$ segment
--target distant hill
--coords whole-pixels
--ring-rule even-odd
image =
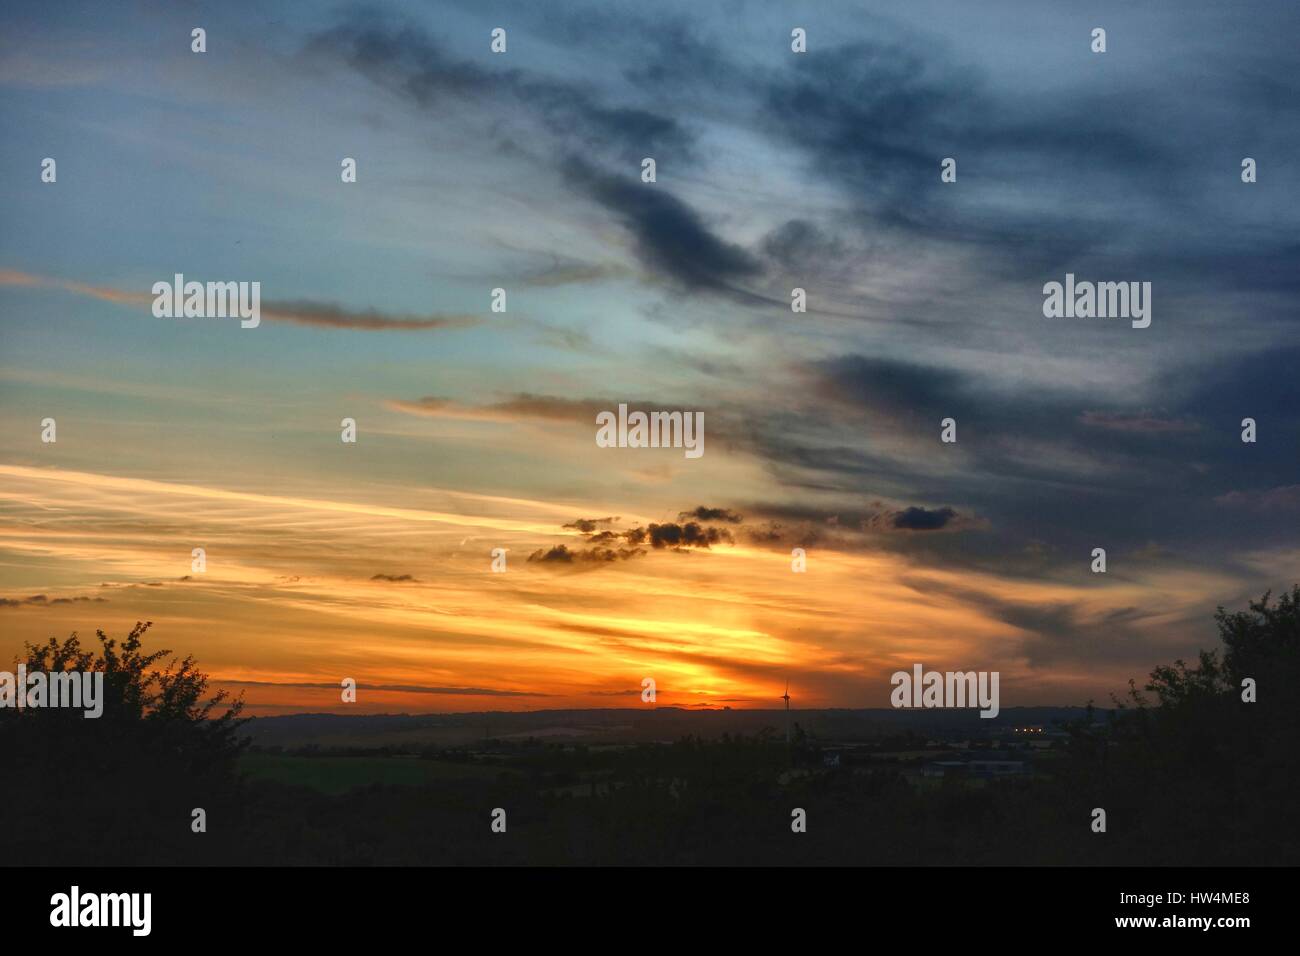
[[[488,739],[500,740],[536,738],[556,742],[570,741],[588,744],[609,744],[675,740],[688,735],[711,739],[726,734],[754,735],[768,727],[784,735],[785,710],[688,710],[669,706],[652,709],[632,708],[408,715],[366,715],[298,714],[253,718],[244,729],[255,745],[266,747],[342,747],[465,746]],[[1022,707],[1003,709],[997,717],[984,719],[974,710],[935,709],[931,710],[857,709],[791,710],[790,721],[809,735],[826,743],[868,740],[909,732],[930,737],[968,736],[975,739],[1001,733],[1014,726],[1041,726],[1049,729],[1060,722],[1082,718],[1084,707]],[[1098,720],[1107,712],[1097,710]]]

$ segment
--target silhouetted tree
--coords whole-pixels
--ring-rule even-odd
[[[167,649],[145,654],[140,648],[151,623],[138,623],[120,643],[98,630],[99,653],[84,649],[77,635],[39,645],[27,643],[22,661],[28,672],[103,672],[103,713],[88,719],[80,709],[42,707],[0,710],[0,751],[7,766],[15,769],[0,808],[10,848],[31,853],[31,862],[128,863],[157,861],[202,862],[222,847],[221,838],[191,833],[191,810],[202,807],[211,817],[225,811],[227,827],[238,784],[236,761],[243,745],[238,733],[242,703],[222,691],[207,698],[208,681],[191,655],[177,660]],[[50,839],[53,833],[66,834],[66,840]]]
[[[1224,648],[1201,652],[1193,667],[1181,660],[1155,668],[1141,691],[1132,680],[1126,700],[1119,700],[1109,733],[1098,735],[1076,728],[1069,786],[1109,812],[1111,844],[1125,848],[1128,863],[1241,864],[1296,862],[1300,855],[1300,815],[1295,788],[1300,772],[1300,695],[1296,694],[1300,653],[1300,589],[1299,585],[1273,603],[1269,592],[1242,611],[1229,613],[1218,607],[1215,618]],[[1247,701],[1244,682],[1254,681],[1257,700]]]

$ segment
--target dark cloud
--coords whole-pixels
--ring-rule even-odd
[[[22,598],[6,598],[0,597],[0,607],[36,606],[41,607],[79,603],[108,603],[107,599],[100,597],[78,596],[67,598],[50,598],[44,594],[37,594]]]
[[[607,517],[603,518],[591,519],[579,518],[574,521],[561,526],[565,529],[572,530],[577,530],[585,534],[589,534],[594,532],[599,528],[606,528],[618,522],[620,518],[614,517]]]
[[[1281,171],[1298,146],[1297,104],[1292,52],[1248,16],[1211,52],[1171,40],[1140,84],[1075,70],[1112,63],[1085,53],[1040,88],[1021,82],[1039,68],[1033,57],[1004,61],[982,37],[876,15],[845,21],[842,8],[819,11],[815,55],[759,58],[678,8],[650,17],[616,7],[586,6],[532,14],[534,26],[562,48],[595,30],[627,84],[563,81],[520,69],[463,62],[420,31],[356,17],[315,44],[433,115],[487,106],[503,140],[541,142],[537,153],[576,194],[595,203],[629,232],[640,267],[679,290],[721,294],[750,309],[715,310],[722,330],[765,316],[799,284],[832,314],[890,323],[888,340],[833,339],[806,316],[820,359],[798,366],[798,382],[777,401],[747,403],[727,430],[727,450],[752,455],[811,513],[752,514],[737,535],[746,541],[855,548],[864,534],[914,555],[1050,575],[1102,538],[1123,551],[1159,539],[1175,553],[1213,559],[1228,546],[1281,544],[1294,534],[1255,500],[1285,502],[1299,465],[1297,352],[1284,331],[1300,319],[1296,232],[1277,211],[1293,209],[1294,187]],[[694,136],[716,116],[755,140],[816,198],[770,218],[751,218],[744,246],[672,188],[682,171],[722,201],[742,199],[744,187],[712,168]],[[1068,271],[1086,278],[1153,279],[1156,315],[1147,333],[1040,323],[1041,284]],[[407,412],[502,419],[587,417],[612,404],[523,396],[469,409],[440,398],[396,405]],[[575,526],[593,547],[686,540],[688,519],[709,524],[699,512],[684,512],[659,535]],[[688,367],[713,381],[749,390],[760,371],[732,360],[696,356]],[[1259,184],[1239,182],[1240,146],[1244,142],[1262,161]],[[637,161],[648,154],[661,159],[661,183],[641,184]],[[565,259],[554,270],[586,281],[605,273]],[[1245,446],[1237,436],[1245,416],[1258,419],[1261,441]],[[939,420],[958,419],[957,445],[938,444]],[[939,159],[957,157],[958,183],[939,183]],[[1044,382],[1039,360],[1061,362],[1061,380]],[[1024,354],[1024,379],[1004,361],[1008,353]],[[1205,142],[1206,123],[1221,131],[1222,147]],[[912,533],[978,527],[979,535]]]
[[[678,514],[679,520],[691,518],[706,522],[713,521],[719,521],[736,524],[743,522],[743,516],[736,512],[726,508],[712,508],[704,506],[699,506],[691,511],[684,511]]]
[[[732,544],[734,540],[730,532],[726,529],[704,526],[696,522],[651,524],[643,528],[637,528],[625,533],[624,537],[629,543],[636,545],[649,542],[655,549],[671,548],[675,549],[696,548],[707,549],[716,544]]]
[[[1076,93],[1071,101],[1070,122],[1062,123],[1060,110],[1035,90],[1020,90],[1014,98],[994,91],[980,67],[964,62],[959,50],[926,34],[900,31],[877,21],[878,35],[866,40],[850,40],[758,84],[763,131],[806,155],[813,172],[840,187],[859,212],[857,222],[879,237],[884,229],[894,247],[957,249],[978,256],[984,267],[1008,276],[1034,276],[1063,267],[1109,245],[1115,239],[1153,225],[1133,217],[1107,223],[1079,214],[1080,205],[1100,189],[1143,202],[1176,205],[1194,187],[1169,172],[1183,163],[1162,129],[1160,138],[1129,114],[1108,108],[1103,94]],[[957,184],[940,184],[939,161],[948,155],[958,160]],[[1033,191],[1020,190],[1017,203],[1005,202],[1005,193],[1032,179]]]
[[[753,508],[757,520],[739,532],[743,539],[757,546],[784,549],[796,546],[846,552],[912,547],[900,541],[916,531],[941,531],[951,532],[987,528],[987,522],[948,506],[932,509],[920,506],[895,507],[876,501],[865,507],[833,510],[819,507],[761,504]],[[883,539],[891,536],[901,540],[895,544]]]
[[[374,23],[371,17],[358,15],[312,39],[307,51],[317,57],[338,57],[375,82],[408,99],[431,116],[479,100],[488,115],[504,118],[497,138],[515,148],[536,138],[527,128],[531,125],[550,137],[552,148],[533,152],[540,158],[563,156],[557,171],[569,186],[611,212],[634,238],[637,257],[654,275],[670,279],[686,291],[722,292],[761,303],[764,298],[735,284],[762,272],[760,262],[749,252],[716,236],[695,211],[663,185],[640,182],[640,161],[645,157],[670,158],[678,171],[692,163],[694,138],[672,117],[638,105],[609,103],[589,85],[518,68],[487,68],[449,54],[439,42],[412,24]],[[608,267],[577,267],[608,275]]]
[[[563,563],[570,564],[579,559],[580,552],[570,550],[566,545],[561,544],[548,549],[539,549],[531,553],[527,560],[536,563]]]
[[[976,385],[968,375],[952,369],[873,356],[847,355],[819,363],[811,368],[812,384],[816,395],[840,406],[847,406],[882,416],[933,421],[937,427],[939,419],[969,407],[978,396]]]
[[[909,294],[913,302],[937,303],[947,291],[976,296],[969,279],[973,259],[990,276],[1024,279],[1122,261],[1147,273],[1225,287],[1295,291],[1300,285],[1293,230],[1224,229],[1205,210],[1236,210],[1245,226],[1253,215],[1233,168],[1241,157],[1205,153],[1203,131],[1208,114],[1227,142],[1262,142],[1255,130],[1268,129],[1272,155],[1295,154],[1295,124],[1277,123],[1277,115],[1294,110],[1296,83],[1284,77],[1294,59],[1246,16],[1232,25],[1238,36],[1209,53],[1166,50],[1169,80],[1121,89],[1084,71],[1078,84],[1032,86],[1005,82],[1009,66],[976,37],[952,34],[940,24],[903,25],[901,18],[828,8],[815,15],[816,54],[774,61],[745,53],[723,25],[684,8],[641,11],[586,4],[530,17],[529,27],[564,48],[598,34],[615,68],[631,83],[599,83],[454,56],[452,47],[414,25],[364,9],[311,40],[311,53],[341,60],[431,116],[483,108],[501,142],[529,143],[542,135],[569,185],[608,208],[634,234],[642,264],[688,290],[722,292],[758,306],[773,304],[760,262],[812,282],[837,270],[850,252],[860,272],[877,264],[862,259],[861,239],[885,256],[967,257]],[[801,215],[778,227],[751,252],[717,237],[691,208],[660,185],[647,189],[634,175],[641,156],[671,157],[675,169],[705,166],[695,130],[674,117],[721,116],[778,151],[803,158],[807,178],[839,191],[845,206],[840,216]],[[959,159],[958,184],[940,184],[937,163],[947,154]],[[1186,82],[1216,74],[1189,98]],[[1100,60],[1081,47],[1074,68]],[[1281,16],[1283,33],[1297,24],[1289,10]]]
[[[928,531],[941,529],[948,525],[957,515],[956,511],[949,507],[945,507],[933,510],[920,507],[910,507],[893,515],[892,522],[894,528],[917,531]]]
[[[763,270],[757,259],[745,249],[718,238],[689,206],[658,184],[643,184],[633,170],[619,176],[602,172],[583,160],[572,158],[564,165],[565,179],[571,186],[589,196],[613,214],[635,239],[637,255],[648,269],[673,280],[688,291],[706,290],[758,298],[737,285],[738,281],[758,276]]]
[[[409,574],[394,575],[381,573],[377,573],[369,580],[376,581],[382,581],[395,583],[406,582],[415,582],[418,580]]]
[[[580,563],[599,564],[631,559],[644,554],[644,549],[636,548],[627,548],[589,547],[583,550],[572,549],[562,544],[546,549],[539,549],[531,553],[527,559],[529,562],[541,564],[557,564],[570,565]]]
[[[508,66],[485,67],[454,55],[428,33],[411,23],[377,21],[372,11],[353,15],[339,25],[316,36],[308,45],[308,52],[317,56],[339,56],[368,78],[409,99],[432,116],[479,101],[490,115],[522,115],[571,148],[574,138],[584,142],[586,155],[611,155],[626,164],[638,164],[643,156],[656,154],[685,156],[691,148],[691,138],[674,118],[633,105],[610,105],[593,85],[563,80],[541,73]]]
[[[572,548],[566,544],[539,549],[530,554],[527,561],[538,564],[565,565],[585,564],[592,565],[607,564],[648,554],[647,549],[683,551],[690,549],[706,550],[716,545],[735,543],[731,531],[694,521],[655,523],[620,531],[609,528],[620,519],[608,517],[599,519],[578,519],[562,526],[567,530],[576,530],[583,534],[583,548]],[[714,520],[737,524],[744,519],[728,509],[700,506],[693,510],[681,513],[682,518],[694,516],[706,521]]]
[[[948,500],[959,515],[984,514],[994,531],[962,554],[942,553],[943,560],[974,560],[993,568],[1001,551],[1008,563],[1022,562],[1024,546],[1051,528],[1054,551],[1042,558],[1039,572],[1068,565],[1100,540],[1133,550],[1156,538],[1187,559],[1222,563],[1225,541],[1251,549],[1294,541],[1293,530],[1269,517],[1268,509],[1212,507],[1294,484],[1300,461],[1300,424],[1293,411],[1300,406],[1299,348],[1278,348],[1268,353],[1206,357],[1191,368],[1155,373],[1149,391],[1161,396],[1160,410],[1126,404],[1122,394],[1010,382],[994,376],[881,357],[846,356],[809,365],[807,387],[823,414],[815,416],[750,416],[746,447],[761,458],[785,485],[808,492],[862,493],[864,489],[929,500]],[[1240,441],[1241,419],[1253,416],[1269,437],[1251,445]],[[939,419],[950,416],[958,421],[958,443],[946,447],[938,444]],[[959,455],[960,473],[931,470],[944,454]],[[854,446],[841,442],[845,427],[857,429],[863,440]],[[921,545],[918,537],[910,547],[949,547],[939,541]]]

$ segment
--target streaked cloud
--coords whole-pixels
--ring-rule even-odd
[[[423,316],[386,314],[375,310],[350,310],[333,304],[308,301],[277,302],[268,300],[260,306],[260,317],[276,322],[323,328],[371,331],[420,331],[467,328],[481,323],[481,317],[472,315],[436,314]],[[53,289],[124,305],[151,306],[155,297],[151,294],[33,275],[13,270],[2,270],[0,274],[0,286],[24,287]]]

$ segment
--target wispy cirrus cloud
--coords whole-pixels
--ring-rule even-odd
[[[481,323],[481,317],[468,314],[438,314],[422,315],[386,313],[376,310],[355,310],[328,303],[307,300],[279,301],[268,300],[260,306],[260,316],[271,321],[310,327],[367,331],[421,331],[468,328]],[[123,305],[151,305],[155,298],[152,294],[36,275],[13,270],[0,270],[0,286],[53,289]]]
[[[1088,410],[1079,415],[1079,421],[1084,425],[1117,431],[1140,433],[1171,433],[1195,431],[1200,427],[1197,423],[1182,419],[1162,417],[1149,411],[1129,414]]]
[[[1300,483],[1253,491],[1231,491],[1215,498],[1216,504],[1231,507],[1241,507],[1266,511],[1289,510],[1300,510]]]
[[[609,404],[592,400],[580,400],[551,396],[522,393],[499,401],[474,405],[435,396],[428,396],[413,400],[390,399],[386,403],[388,408],[408,414],[426,417],[498,422],[507,422],[530,419],[554,422],[582,422],[593,421],[596,414]]]

